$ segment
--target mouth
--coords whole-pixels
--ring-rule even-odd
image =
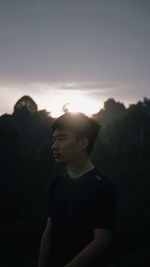
[[[53,153],[53,156],[56,158],[60,157],[60,154],[58,153]]]

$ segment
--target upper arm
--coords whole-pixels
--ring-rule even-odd
[[[101,183],[97,184],[97,186],[95,196],[93,196],[93,200],[91,206],[92,207],[91,214],[93,225],[93,229],[99,229],[99,231],[103,231],[106,232],[108,228],[108,232],[111,232],[111,228],[113,230],[116,226],[116,197],[115,188],[113,184],[104,180],[101,186]]]
[[[111,229],[101,228],[97,228],[93,230],[94,234],[94,239],[100,241],[109,242],[112,236],[112,231]]]
[[[51,233],[52,224],[52,220],[51,217],[48,217],[46,226],[44,232],[44,234],[49,233],[47,234]]]
[[[103,228],[97,228],[93,230],[94,234],[94,241],[96,241],[99,246],[103,251],[107,250],[108,246],[109,247],[112,236],[112,231],[111,229]]]
[[[92,218],[93,234],[93,239],[98,245],[101,249],[105,251],[109,247],[113,234],[115,228],[116,220],[116,196],[114,188],[114,186],[106,180],[107,184],[103,183],[102,187],[98,187],[101,188],[97,191],[97,196],[95,193],[95,198],[93,197],[92,209],[91,214]]]

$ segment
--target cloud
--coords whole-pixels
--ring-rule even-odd
[[[28,85],[29,87],[33,89],[36,88],[37,93],[38,92],[42,92],[43,94],[43,90],[46,91],[66,91],[75,92],[75,91],[79,93],[82,92],[83,94],[98,93],[104,93],[109,91],[112,89],[112,85],[108,83],[102,82],[56,82],[54,83],[32,83]]]

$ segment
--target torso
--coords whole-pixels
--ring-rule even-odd
[[[65,264],[78,254],[93,238],[92,211],[93,213],[93,203],[97,203],[97,199],[102,193],[104,186],[109,182],[106,176],[95,168],[86,174],[78,178],[72,179],[67,175],[59,177],[56,183],[56,187],[55,191],[53,195],[53,202],[52,225],[52,249],[53,247],[51,258],[52,258],[52,262],[55,261],[55,267],[60,266],[58,262],[62,262]]]

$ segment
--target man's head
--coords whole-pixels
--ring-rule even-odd
[[[83,114],[84,113],[69,113],[69,112],[64,114],[55,120],[53,124],[52,123],[53,141],[54,141],[52,147],[54,155],[56,162],[64,163],[64,164],[77,159],[82,155],[89,157],[91,154],[94,144],[96,137],[97,137],[100,126],[97,122]]]

